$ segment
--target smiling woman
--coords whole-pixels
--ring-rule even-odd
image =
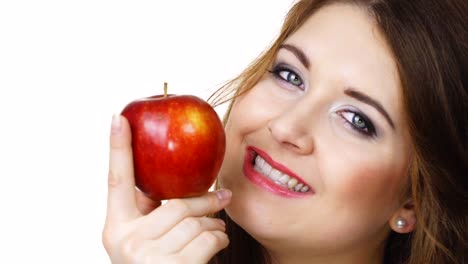
[[[443,4],[418,1],[299,1],[286,18],[282,33],[272,47],[237,79],[214,95],[215,102],[225,98],[233,88],[237,93],[225,120],[229,141],[226,160],[242,163],[242,159],[235,157],[254,146],[263,150],[252,155],[267,156],[272,168],[282,172],[294,170],[316,191],[309,199],[287,200],[277,198],[274,194],[282,194],[266,184],[252,186],[238,175],[271,179],[271,172],[247,173],[229,165],[221,172],[218,185],[232,190],[234,194],[230,205],[218,215],[227,222],[232,245],[217,258],[217,263],[258,263],[263,262],[300,263],[301,259],[319,263],[334,260],[338,263],[351,263],[354,257],[360,263],[462,263],[468,249],[466,245],[467,205],[466,195],[467,151],[467,49],[459,43],[466,43],[466,26],[465,3],[461,1],[449,1]],[[273,180],[277,185],[287,187],[277,180]]]
[[[238,77],[220,89],[212,98],[214,104],[230,101],[230,107],[224,119],[227,141],[225,159],[218,177],[216,192],[194,198],[172,200],[148,214],[137,211],[135,204],[143,203],[140,193],[134,194],[130,171],[126,169],[126,196],[118,193],[119,186],[110,185],[108,218],[104,232],[104,242],[111,258],[118,262],[143,262],[200,263],[382,263],[390,264],[465,263],[468,257],[467,225],[468,121],[468,61],[467,2],[460,0],[439,1],[417,0],[338,1],[304,0],[296,3],[289,12],[277,41]],[[114,145],[129,147],[127,122],[123,119],[113,125],[124,127],[122,134],[110,136]],[[124,205],[126,210],[112,211]],[[126,232],[116,232],[117,227],[123,228]],[[121,159],[130,160],[131,153]]]

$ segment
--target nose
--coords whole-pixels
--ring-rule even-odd
[[[283,146],[299,154],[305,155],[310,154],[314,151],[314,142],[312,134],[312,128],[311,119],[307,117],[307,113],[299,113],[299,111],[294,111],[294,109],[288,109],[291,111],[284,112],[270,121],[268,124],[268,129],[275,140]]]

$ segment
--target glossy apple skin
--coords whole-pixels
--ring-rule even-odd
[[[200,98],[190,95],[169,95],[165,97],[158,95],[134,101],[125,107],[121,114],[129,120],[132,133],[132,145],[136,186],[150,198],[154,200],[160,200],[198,196],[205,194],[215,181],[224,157],[226,142],[224,128],[217,114],[211,106]]]

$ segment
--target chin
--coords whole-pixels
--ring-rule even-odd
[[[224,209],[232,220],[263,245],[266,241],[276,241],[276,243],[290,239],[291,233],[296,231],[297,226],[291,226],[291,221],[298,222],[288,217],[284,217],[287,215],[294,216],[298,209],[294,204],[302,204],[307,201],[300,199],[292,199],[279,196],[260,188],[249,181],[242,170],[242,165],[243,160],[236,160],[236,158],[227,158],[232,162],[224,163],[218,178],[218,187],[231,190],[233,194],[231,199],[231,203]],[[299,233],[303,232],[302,229]]]
[[[258,241],[263,244],[263,241],[277,240],[281,240],[288,236],[287,232],[284,228],[285,224],[281,221],[281,217],[278,216],[278,209],[274,203],[270,203],[258,190],[253,190],[248,186],[237,184],[229,186],[223,186],[232,190],[233,194],[231,202],[225,209],[226,212],[232,220]],[[243,195],[236,196],[236,193],[239,193]],[[283,227],[281,229],[276,227]]]

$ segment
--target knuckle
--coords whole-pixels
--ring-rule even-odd
[[[191,217],[190,218],[186,218],[183,222],[184,227],[187,231],[196,232],[200,232],[202,229],[202,225],[200,221],[195,218]]]
[[[219,208],[221,203],[219,199],[215,196],[217,195],[211,195],[209,199],[209,201],[211,208]]]
[[[191,263],[189,262],[177,262],[175,258],[174,259],[175,255],[170,255],[164,254],[158,251],[158,249],[153,247],[144,247],[144,248],[140,245],[138,249],[133,253],[124,260],[127,260],[123,263],[133,263],[144,264],[167,263]]]
[[[168,201],[167,204],[169,206],[174,210],[178,211],[181,215],[188,215],[190,211],[190,208],[187,202],[182,199],[174,199]]]
[[[171,258],[169,258],[167,263],[180,264],[190,263],[194,263],[194,261],[192,257],[180,254],[177,255]]]
[[[127,146],[126,142],[119,137],[111,137],[110,143],[110,147],[111,151],[119,151],[123,149]]]
[[[136,262],[143,257],[140,253],[140,248],[141,244],[138,240],[133,237],[128,237],[122,241],[121,246],[121,252],[125,259],[130,260],[134,260],[131,262]]]
[[[102,230],[101,235],[102,243],[104,247],[108,252],[113,250],[114,249],[118,248],[120,242],[124,236],[123,230],[125,230],[124,227],[119,224],[108,219],[106,219],[106,222]]]
[[[109,169],[108,176],[108,186],[110,187],[114,187],[118,186],[120,182],[119,179],[118,174],[117,176],[116,172],[111,169]]]
[[[132,263],[150,264],[157,263],[168,263],[166,262],[161,262],[164,261],[164,260],[153,255],[150,255],[146,254],[145,255],[141,255],[138,257],[134,259],[136,260]]]
[[[202,233],[201,236],[202,243],[207,245],[209,247],[214,247],[219,243],[219,239],[218,238],[214,233],[207,231],[206,231]]]
[[[103,230],[102,233],[102,243],[105,249],[109,252],[111,249],[113,245],[113,237],[112,230],[106,225]]]
[[[224,232],[220,232],[219,240],[220,240],[221,247],[224,248],[228,246],[230,241],[229,240],[228,236]]]

